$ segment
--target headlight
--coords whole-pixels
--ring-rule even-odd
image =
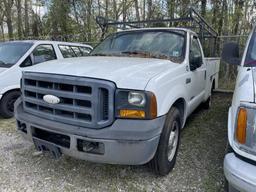
[[[117,118],[148,119],[153,119],[157,117],[157,104],[155,95],[151,92],[145,91],[140,91],[126,90],[118,89],[116,92],[115,106],[116,116]]]
[[[140,92],[136,92],[130,91],[128,94],[128,100],[129,104],[136,106],[142,107],[145,106],[146,102],[146,98],[145,93]]]
[[[239,149],[244,151],[248,153],[256,155],[256,120],[255,122],[256,116],[256,110],[253,108],[249,106],[243,106],[238,109],[238,111],[236,121],[234,136],[235,140],[235,144]]]

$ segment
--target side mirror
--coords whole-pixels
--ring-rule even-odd
[[[34,63],[34,58],[33,54],[31,54],[21,63],[20,67],[28,67],[33,65]]]
[[[200,56],[196,56],[190,59],[190,70],[193,71],[200,67],[202,63],[202,57]]]
[[[240,57],[239,56],[239,45],[237,43],[232,42],[224,44],[223,50],[222,52],[221,59],[225,62],[229,64],[238,65],[240,65],[241,61]]]

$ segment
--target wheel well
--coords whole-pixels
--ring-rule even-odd
[[[215,79],[213,79],[211,87],[211,91],[213,91],[215,88]]]
[[[185,108],[185,100],[182,98],[178,98],[180,99],[176,100],[172,106],[176,107],[179,111],[181,115],[181,125],[182,127],[184,122]]]
[[[4,93],[2,98],[7,94],[13,91],[20,91],[20,89],[10,89],[12,90],[8,90],[8,91]]]

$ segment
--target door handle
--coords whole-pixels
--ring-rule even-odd
[[[191,78],[187,78],[186,80],[186,84],[192,83],[191,82]]]

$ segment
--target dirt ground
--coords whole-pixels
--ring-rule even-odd
[[[227,118],[228,108],[231,102],[231,95],[223,94],[215,94],[213,98],[213,105],[210,110],[198,109],[188,120],[181,136],[181,144],[175,168],[168,176],[162,177],[155,176],[147,166],[128,166],[97,164],[75,159],[65,156],[57,160],[52,159],[48,154],[43,154],[37,153],[32,144],[27,142],[16,132],[14,119],[6,120],[0,118],[0,191],[38,191],[42,192],[47,191],[114,191],[190,191],[223,191],[224,181],[222,166],[225,151],[227,132]]]

